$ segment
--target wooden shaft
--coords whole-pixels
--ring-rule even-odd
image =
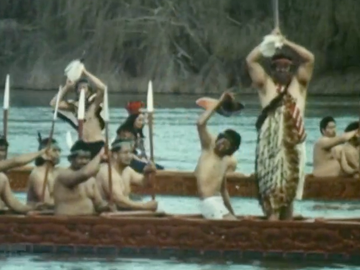
[[[78,120],[78,138],[80,141],[83,137],[83,128],[84,120]]]
[[[273,1],[273,5],[274,19],[274,26],[275,28],[279,28],[279,13],[278,0],[271,0]]]
[[[112,179],[111,160],[111,155],[109,149],[109,131],[108,122],[105,122],[105,153],[107,157],[108,161],[108,175],[109,193],[109,203],[112,204],[113,202],[113,184]]]
[[[153,114],[152,112],[148,114],[148,118],[149,122],[148,121],[149,131],[150,151],[150,159],[154,164],[154,151],[153,134]],[[154,178],[152,174],[149,175],[150,179],[149,179],[153,186],[152,191],[153,189],[152,196],[152,200],[155,200],[155,181],[152,181]]]
[[[48,180],[48,176],[50,168],[50,162],[47,162],[46,165],[44,180],[42,189],[41,200],[43,203],[45,199],[45,193]],[[51,146],[53,135],[54,134],[55,120],[52,120],[52,123],[48,140],[47,148],[49,149]]]

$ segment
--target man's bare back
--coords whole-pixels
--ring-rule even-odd
[[[34,205],[38,203],[42,202],[42,194],[43,186],[45,179],[46,167],[35,167],[30,174],[28,182],[27,191],[27,205]],[[43,201],[45,205],[48,205],[48,207],[52,207],[54,205],[53,194],[54,179],[55,179],[59,169],[52,169],[54,170],[49,170],[47,178],[47,185],[45,188],[44,201]]]
[[[60,157],[61,149],[54,138],[49,145],[49,138],[42,139],[40,132],[38,140],[39,144],[39,149],[43,149],[48,148],[47,153],[44,155],[35,159],[35,166],[30,174],[28,182],[27,193],[27,205],[35,205],[38,203],[43,203],[45,207],[49,208],[53,208],[54,204],[53,195],[53,190],[54,180],[58,171],[56,166],[60,161]],[[47,184],[45,190],[44,198],[42,198],[42,194],[45,180],[46,176],[47,171]]]
[[[233,170],[236,165],[232,156],[239,148],[241,141],[241,136],[234,131],[229,129],[219,134],[215,140],[209,132],[206,126],[207,122],[217,109],[226,101],[233,99],[233,96],[229,93],[224,93],[217,104],[203,113],[198,120],[197,125],[198,132],[201,145],[201,154],[196,167],[195,172],[198,190],[201,202],[201,212],[203,216],[208,219],[236,219],[235,215],[230,203],[230,200],[226,185],[226,173]]]

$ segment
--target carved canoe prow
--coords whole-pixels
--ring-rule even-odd
[[[196,256],[202,256],[208,252],[212,253],[212,258],[232,256],[239,258],[249,256],[254,252],[265,257],[276,254],[280,257],[289,257],[293,256],[305,258],[310,254],[317,254],[322,260],[341,255],[343,259],[355,257],[360,255],[360,242],[359,219],[339,220],[334,219],[324,220],[305,219],[298,221],[266,221],[258,217],[248,217],[233,221],[216,220],[212,221],[203,219],[196,215],[171,215],[167,214],[160,217],[137,216],[131,215],[125,216],[109,217],[31,216],[12,216],[0,215],[0,240],[2,246],[21,245],[27,252],[56,252],[79,253],[86,248],[86,253],[94,253],[107,250],[107,255],[116,254],[131,250],[137,255],[141,255],[143,249],[157,254],[171,250],[178,253],[191,250]]]
[[[359,200],[360,194],[360,180],[353,178],[329,177],[323,178],[319,178],[308,175],[305,183],[303,199],[330,200]],[[158,171],[155,179],[156,183],[155,188],[155,194],[162,195],[187,196],[197,196],[197,191],[196,180],[193,172],[179,171]],[[234,196],[255,198],[257,195],[257,191],[254,179],[254,176],[246,177],[232,176],[228,178],[228,188],[230,196]],[[29,174],[32,168],[30,166],[12,170],[7,173],[11,186],[14,191],[25,191]],[[143,187],[133,186],[132,188],[134,193],[143,194],[151,194],[153,191],[148,187]]]

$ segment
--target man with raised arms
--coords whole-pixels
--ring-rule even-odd
[[[248,70],[254,86],[258,91],[262,111],[257,121],[256,126],[258,133],[255,167],[255,175],[259,190],[259,201],[264,213],[269,220],[292,219],[292,207],[298,188],[302,190],[304,181],[303,146],[306,136],[303,120],[306,101],[307,89],[313,73],[314,63],[314,55],[305,48],[282,37],[279,29],[275,29],[272,33],[276,37],[288,48],[297,54],[299,61],[294,62],[291,56],[282,48],[277,50],[270,60],[270,70],[269,75],[260,63],[262,56],[262,44],[255,47],[246,58]]]
[[[313,168],[313,175],[316,177],[328,177],[344,175],[341,164],[341,155],[338,154],[342,148],[342,144],[352,139],[356,135],[357,131],[356,129],[349,132],[346,132],[339,136],[336,135],[336,123],[334,118],[330,116],[325,116],[320,122],[320,131],[322,135],[314,145],[313,156],[314,167]]]
[[[225,92],[217,103],[213,106],[205,111],[199,118],[197,122],[197,128],[201,146],[201,153],[195,170],[195,174],[197,181],[198,192],[200,197],[200,209],[203,217],[207,219],[237,219],[231,205],[226,183],[226,173],[236,169],[236,161],[232,155],[238,150],[241,142],[241,136],[233,130],[228,129],[221,133],[215,138],[210,134],[207,128],[207,122],[216,111],[226,102],[233,100],[233,96],[229,92]]]
[[[95,152],[98,152],[100,148],[104,145],[102,131],[105,125],[104,121],[101,115],[102,108],[101,105],[103,101],[105,86],[103,82],[102,82],[88,71],[84,68],[83,73],[84,77],[79,79],[77,82],[72,82],[68,80],[61,93],[60,97],[58,117],[69,123],[74,128],[78,131],[77,115],[78,105],[78,101],[67,101],[63,100],[64,97],[70,90],[75,88],[76,95],[78,99],[82,88],[85,90],[85,95],[86,109],[83,130],[83,140],[88,143],[93,157]],[[51,100],[50,105],[55,108],[57,95]]]
[[[60,161],[60,156],[61,150],[56,140],[52,138],[52,141],[46,155],[41,156],[35,159],[35,166],[30,174],[28,182],[27,193],[27,205],[35,205],[38,203],[43,202],[45,207],[49,208],[53,208],[54,204],[53,195],[53,188],[55,176],[59,169],[55,167]],[[42,139],[40,133],[38,134],[39,150],[47,148],[49,142],[49,138]],[[48,166],[47,185],[45,188],[44,201],[42,201],[42,192],[47,168]]]
[[[147,165],[144,169],[144,174],[140,174],[135,171],[129,166],[132,159],[133,143],[132,141],[117,139],[112,143],[111,150],[112,154],[111,163],[112,185],[112,194],[113,200],[119,210],[143,210],[156,211],[158,203],[155,201],[144,202],[138,201],[134,201],[130,198],[131,188],[131,184],[144,185],[146,181],[148,174],[157,172],[155,166],[151,164]],[[101,194],[104,199],[108,201],[110,198],[108,164],[102,164],[99,172],[97,176],[97,183]]]
[[[9,209],[17,213],[21,214],[25,214],[41,206],[40,204],[29,206],[25,205],[18,200],[14,195],[11,189],[10,185],[9,180],[5,173],[6,171],[14,168],[23,166],[33,161],[37,158],[45,154],[46,149],[42,149],[38,152],[26,154],[9,159],[5,159],[7,155],[8,147],[8,143],[2,136],[0,139],[0,202]]]
[[[107,203],[103,201],[97,187],[95,177],[100,168],[100,164],[104,152],[102,148],[98,153],[95,153],[95,158],[91,158],[91,153],[88,144],[80,139],[79,141],[75,142],[70,151],[71,152],[68,158],[70,163],[70,167],[59,171],[55,179],[54,190],[55,215],[93,215],[104,212],[113,211],[113,208]]]

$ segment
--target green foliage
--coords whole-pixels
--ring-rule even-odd
[[[150,78],[154,80],[155,91],[173,93],[195,92],[200,93],[219,92],[229,87],[237,87],[244,91],[249,91],[249,80],[244,67],[244,59],[254,46],[261,42],[262,37],[270,32],[273,26],[271,0],[180,0],[2,0],[0,11],[0,72],[3,78],[8,71],[12,74],[16,85],[34,88],[55,88],[64,81],[63,71],[68,62],[78,57],[86,50],[86,67],[109,84],[110,89],[120,91],[146,91],[147,82]],[[316,61],[315,76],[312,85],[313,90],[320,93],[353,92],[358,84],[360,56],[360,6],[357,0],[279,0],[280,17],[282,32],[290,39],[308,48],[315,53]],[[338,74],[336,81],[328,82],[334,79],[333,73]]]

